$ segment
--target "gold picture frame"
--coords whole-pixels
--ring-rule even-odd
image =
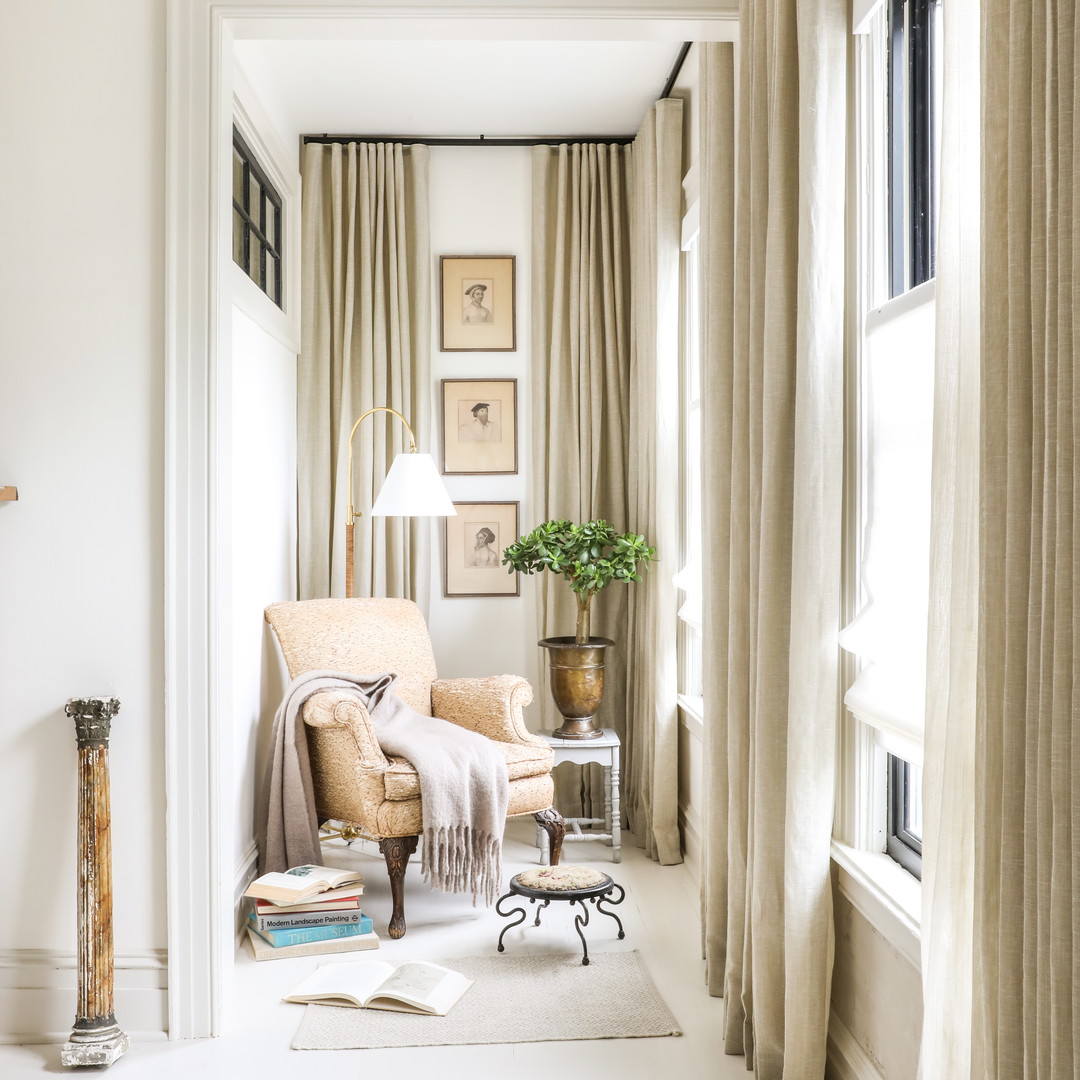
[[[520,596],[520,575],[501,564],[502,551],[518,537],[519,502],[454,502],[457,516],[445,518],[444,567],[444,597]]]
[[[440,349],[444,352],[480,351],[485,352],[516,351],[516,290],[515,256],[440,256]]]
[[[517,379],[444,379],[441,383],[442,393],[443,475],[516,474],[518,470],[517,449]]]

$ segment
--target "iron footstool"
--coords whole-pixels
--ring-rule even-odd
[[[509,883],[509,892],[498,899],[495,906],[497,913],[504,917],[519,916],[504,927],[498,937],[497,952],[504,952],[503,939],[507,931],[522,924],[527,917],[525,906],[503,909],[504,902],[515,896],[528,898],[531,904],[542,901],[536,912],[534,926],[539,925],[541,912],[553,901],[563,901],[580,905],[581,911],[574,916],[575,928],[583,947],[582,965],[590,964],[583,928],[589,924],[590,913],[586,902],[592,903],[599,912],[612,918],[618,926],[618,938],[623,939],[625,934],[621,921],[615,912],[603,908],[602,904],[619,905],[625,897],[625,890],[608,875],[598,870],[581,866],[554,866],[526,870],[514,876]],[[612,897],[617,889],[618,899]]]

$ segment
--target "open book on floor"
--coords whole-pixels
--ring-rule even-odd
[[[428,961],[408,961],[395,965],[381,961],[353,961],[322,964],[287,995],[283,1001],[409,1012],[444,1016],[474,982],[461,974]]]
[[[299,904],[317,898],[327,900],[359,895],[363,892],[360,874],[354,871],[307,864],[291,868],[284,872],[272,872],[264,874],[251,882],[243,895],[283,905]]]

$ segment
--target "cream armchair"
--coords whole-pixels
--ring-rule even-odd
[[[394,692],[416,710],[454,723],[491,738],[505,756],[509,779],[508,816],[531,814],[550,836],[552,866],[557,864],[565,830],[561,816],[553,809],[552,750],[526,729],[521,710],[532,701],[532,689],[524,678],[506,675],[484,678],[439,680],[426,624],[414,602],[396,599],[323,599],[273,604],[264,613],[278,638],[291,678],[312,670],[334,670],[356,675],[372,675],[387,671],[397,674]],[[388,934],[395,939],[404,935],[404,873],[423,828],[419,778],[408,760],[382,753],[364,706],[353,694],[326,690],[310,697],[303,707],[318,819],[340,823],[345,830],[378,841],[389,873],[393,908]]]

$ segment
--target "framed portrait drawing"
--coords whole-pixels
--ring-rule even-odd
[[[467,351],[516,351],[515,280],[515,256],[440,256],[441,331],[439,348],[444,352]]]
[[[442,379],[443,474],[517,474],[517,379],[484,380]]]
[[[518,596],[520,592],[520,575],[501,565],[502,551],[518,537],[518,502],[454,502],[457,516],[445,518],[444,593],[445,597],[468,596]]]

